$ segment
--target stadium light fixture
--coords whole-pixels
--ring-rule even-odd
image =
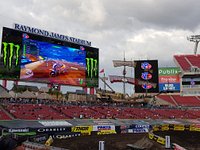
[[[195,56],[197,53],[197,51],[198,45],[200,41],[200,35],[192,35],[188,37],[187,36],[187,40],[191,41],[189,42],[194,42],[195,43],[194,52]]]

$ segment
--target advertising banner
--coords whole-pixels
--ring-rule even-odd
[[[108,130],[106,131],[111,130],[115,130],[115,126],[113,125],[97,125],[93,126],[93,131],[101,131]]]
[[[185,130],[185,126],[180,124],[181,125],[174,125],[174,131],[184,131]]]
[[[97,134],[97,135],[101,135],[112,134],[116,134],[118,133],[114,130],[100,130],[102,131],[98,131]]]
[[[140,128],[136,129],[137,128],[133,129],[128,129],[128,133],[148,133],[150,131],[146,128]]]
[[[162,67],[164,68],[159,68],[159,76],[171,76],[178,75],[180,72],[180,68],[178,67]]]
[[[176,67],[167,67],[163,68],[159,68],[159,91],[167,91],[167,90],[169,91],[180,92],[180,78],[179,74],[180,72],[180,68]]]
[[[152,126],[150,125],[144,125],[138,124],[134,124],[129,127],[130,128],[134,129],[135,128],[137,129],[142,128],[147,128],[148,129]]]
[[[130,126],[128,130],[129,133],[145,133],[149,132],[150,126],[151,125],[142,125],[138,124],[134,124]]]
[[[25,133],[23,132],[29,132],[29,128],[19,128],[15,129],[13,128],[9,128],[8,131],[10,133],[23,133],[21,132]]]
[[[30,142],[41,143],[45,142],[48,138],[50,136],[47,134],[41,134],[39,135],[31,136],[29,139]]]
[[[168,90],[173,91],[180,91],[180,83],[160,83],[159,86],[159,91],[164,91]]]
[[[159,74],[159,83],[180,83],[180,77],[177,75],[171,76],[173,75],[169,76],[160,76]]]
[[[84,135],[91,135],[92,130],[92,126],[74,126],[76,127],[72,127],[71,130],[73,132],[79,132]]]
[[[70,132],[71,128],[72,127],[50,127],[52,128],[46,127],[48,128],[39,128],[35,129],[37,133],[42,133],[40,134],[44,133],[51,134],[51,133],[62,132]]]
[[[81,136],[81,133],[79,132],[65,132],[61,133],[57,133],[52,135],[52,138],[55,139],[65,139],[74,137]]]

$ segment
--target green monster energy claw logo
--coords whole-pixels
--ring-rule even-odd
[[[15,66],[17,66],[19,62],[19,55],[20,45],[15,45],[14,43],[10,43],[2,42],[3,46],[3,63],[5,67],[9,66],[8,67],[10,70],[13,66],[12,67],[12,63],[14,60],[15,57]]]
[[[91,58],[86,58],[87,62],[86,61],[87,67],[87,71],[88,77],[92,78],[97,76],[97,70],[98,72],[97,65],[97,59]]]

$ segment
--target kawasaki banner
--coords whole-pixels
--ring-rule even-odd
[[[180,90],[180,78],[179,74],[180,72],[180,68],[176,67],[167,67],[163,68],[159,68],[159,91],[165,91],[169,90],[170,91],[174,91],[179,92]]]

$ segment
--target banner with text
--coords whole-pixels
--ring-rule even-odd
[[[180,78],[179,74],[180,72],[180,68],[176,67],[167,67],[163,68],[159,68],[159,91],[169,91],[180,92]]]

